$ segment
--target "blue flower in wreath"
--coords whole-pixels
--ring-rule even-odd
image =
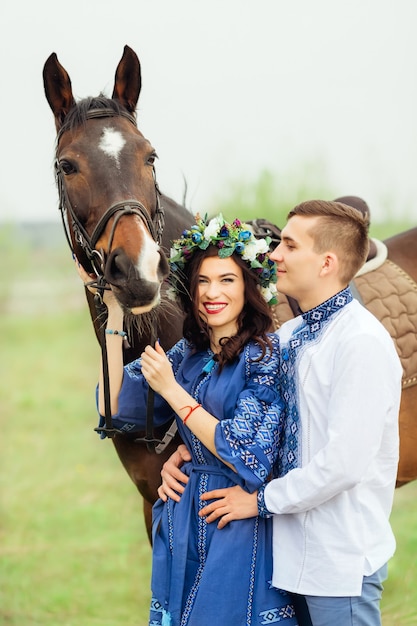
[[[201,242],[203,238],[201,232],[193,231],[191,237],[192,241],[197,244]]]
[[[251,232],[247,230],[244,230],[240,232],[238,236],[240,241],[245,241],[249,240],[252,236],[252,234]]]

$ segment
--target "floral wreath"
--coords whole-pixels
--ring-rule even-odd
[[[198,213],[195,217],[196,223],[188,230],[184,230],[180,238],[172,242],[171,254],[169,260],[171,268],[171,284],[175,294],[178,293],[181,282],[180,275],[186,264],[193,254],[194,250],[198,248],[205,251],[211,244],[218,248],[218,256],[225,259],[236,252],[257,275],[259,287],[262,295],[269,305],[277,304],[277,290],[276,286],[277,278],[276,263],[269,258],[269,245],[271,241],[270,237],[256,239],[251,226],[236,219],[231,224],[226,222],[221,213],[207,222],[207,215],[203,220]]]

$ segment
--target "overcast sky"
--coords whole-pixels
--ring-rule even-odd
[[[413,0],[122,0],[73,0],[68,4],[51,0],[3,0],[0,10],[1,154],[0,218],[59,219],[52,165],[55,136],[53,117],[43,93],[42,72],[44,61],[54,51],[71,76],[75,98],[112,92],[114,73],[126,43],[133,48],[140,58],[142,69],[142,91],[138,108],[138,124],[159,153],[156,176],[163,191],[181,202],[185,176],[188,186],[188,204],[195,210],[210,211],[214,198],[221,196],[229,180],[254,179],[263,168],[281,176],[299,169],[302,178],[305,163],[317,161],[324,164],[323,182],[332,186],[338,195],[357,194],[367,200],[375,219],[384,219],[389,213],[417,217],[417,36],[417,2]]]

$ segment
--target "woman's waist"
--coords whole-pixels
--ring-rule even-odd
[[[223,475],[232,470],[224,465],[208,464],[196,463],[190,460],[188,469],[191,475],[192,472],[197,473],[206,473],[216,475]]]
[[[236,485],[237,484],[242,485],[242,481],[238,474],[229,467],[223,464],[209,463],[198,463],[194,461],[190,461],[183,466],[183,470],[189,477],[191,482],[198,481],[201,489],[201,483],[203,480],[206,484],[205,490]]]

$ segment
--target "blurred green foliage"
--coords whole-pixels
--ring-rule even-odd
[[[294,171],[279,175],[269,170],[263,170],[256,179],[244,181],[240,180],[232,181],[221,191],[221,195],[214,199],[210,212],[211,216],[219,212],[223,213],[226,219],[232,220],[236,217],[243,219],[265,218],[281,228],[285,225],[288,212],[297,204],[308,199],[318,198],[331,200],[341,195],[325,183],[326,176],[320,163],[311,163]],[[411,218],[397,218],[393,211],[387,211],[388,220],[372,220],[372,207],[370,207],[371,215],[370,235],[381,240],[408,229],[415,225]]]

